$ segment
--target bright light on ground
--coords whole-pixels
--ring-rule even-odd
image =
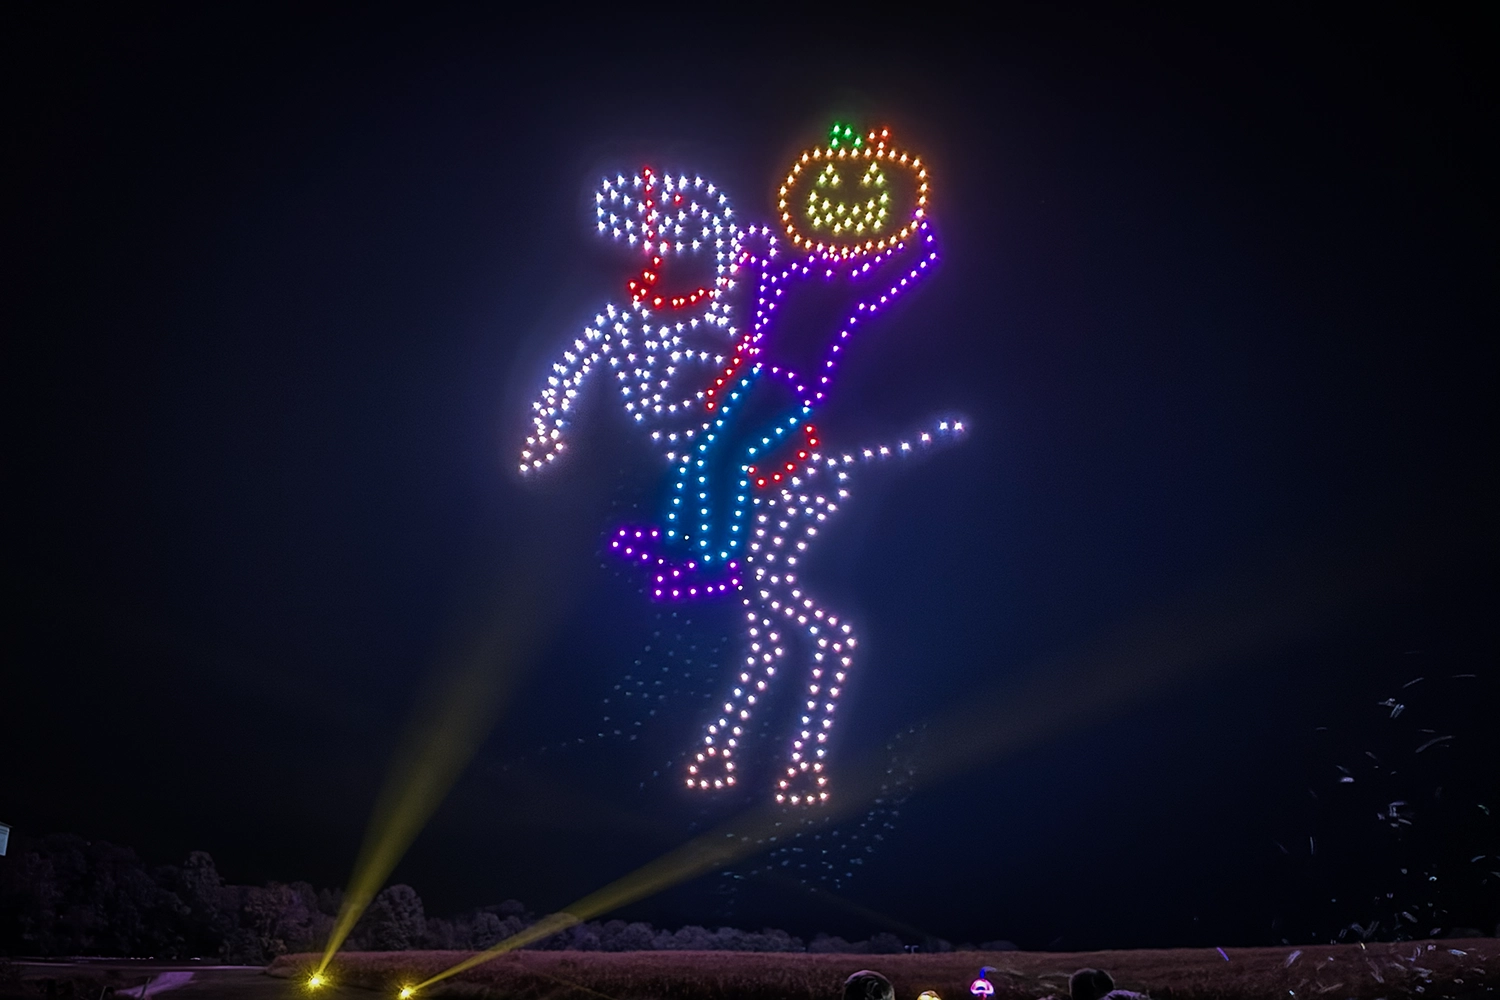
[[[308,980],[306,985],[311,989],[316,989],[326,984],[326,979],[320,974],[314,973]]]

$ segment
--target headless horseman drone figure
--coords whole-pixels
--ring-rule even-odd
[[[653,597],[676,601],[739,593],[744,606],[747,655],[683,776],[687,787],[707,791],[738,783],[737,751],[759,701],[767,696],[795,635],[806,650],[805,695],[775,800],[800,806],[829,799],[826,759],[837,699],[850,676],[857,639],[851,624],[810,597],[800,580],[799,562],[847,496],[853,467],[926,447],[963,432],[960,421],[944,421],[906,441],[834,453],[821,442],[813,419],[830,397],[836,369],[852,337],[938,262],[928,218],[928,174],[920,159],[893,146],[887,129],[857,135],[851,126],[835,125],[826,144],[806,151],[793,164],[777,196],[780,234],[768,226],[739,227],[727,195],[700,177],[659,175],[647,167],[631,178],[606,178],[595,197],[597,230],[639,253],[643,265],[626,280],[624,304],[607,304],[563,354],[533,408],[533,432],[521,454],[521,472],[537,473],[564,453],[572,407],[589,375],[604,369],[617,382],[626,414],[662,451],[670,481],[661,523],[620,528],[611,541],[613,551],[650,571]],[[792,306],[795,286],[814,279],[848,289],[856,299],[846,319],[827,335],[816,370],[804,375],[783,364],[777,349],[777,312]],[[698,258],[715,264],[712,285],[674,284],[670,260]],[[745,403],[766,398],[791,399],[770,422],[747,426]]]

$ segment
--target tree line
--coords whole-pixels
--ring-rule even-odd
[[[317,889],[305,882],[234,885],[225,881],[209,854],[195,850],[179,865],[146,866],[132,849],[70,835],[51,835],[34,841],[0,860],[0,954],[15,956],[150,956],[173,959],[198,957],[239,964],[262,964],[282,954],[321,950],[344,900],[341,889]],[[646,922],[587,921],[529,946],[533,949],[615,951],[662,950],[708,950],[785,952],[900,953],[909,945],[894,934],[878,933],[860,942],[820,933],[808,941],[779,929],[747,931],[729,927],[658,929]],[[450,917],[427,917],[421,898],[410,886],[397,884],[379,893],[351,934],[346,949],[385,951],[417,949],[474,950],[487,948],[533,924],[539,917],[515,899]],[[946,941],[924,941],[922,950],[952,950]],[[983,949],[1014,947],[1006,942],[987,942]]]

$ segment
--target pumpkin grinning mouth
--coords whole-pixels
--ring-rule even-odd
[[[719,297],[726,282],[723,278],[715,281],[716,287],[700,286],[675,294],[666,293],[659,285],[664,259],[653,250],[661,236],[661,221],[670,217],[671,210],[682,208],[684,200],[682,192],[661,191],[655,171],[648,165],[642,168],[640,175],[645,181],[642,203],[646,216],[642,224],[643,239],[642,246],[650,262],[640,273],[627,281],[627,289],[633,301],[658,309],[680,309],[707,303]]]

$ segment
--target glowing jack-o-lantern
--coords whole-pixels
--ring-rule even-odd
[[[894,146],[887,127],[858,135],[851,126],[837,123],[832,127],[827,144],[802,152],[778,193],[778,210],[786,234],[797,248],[839,258],[876,254],[908,238],[928,212],[928,174],[920,158]]]

